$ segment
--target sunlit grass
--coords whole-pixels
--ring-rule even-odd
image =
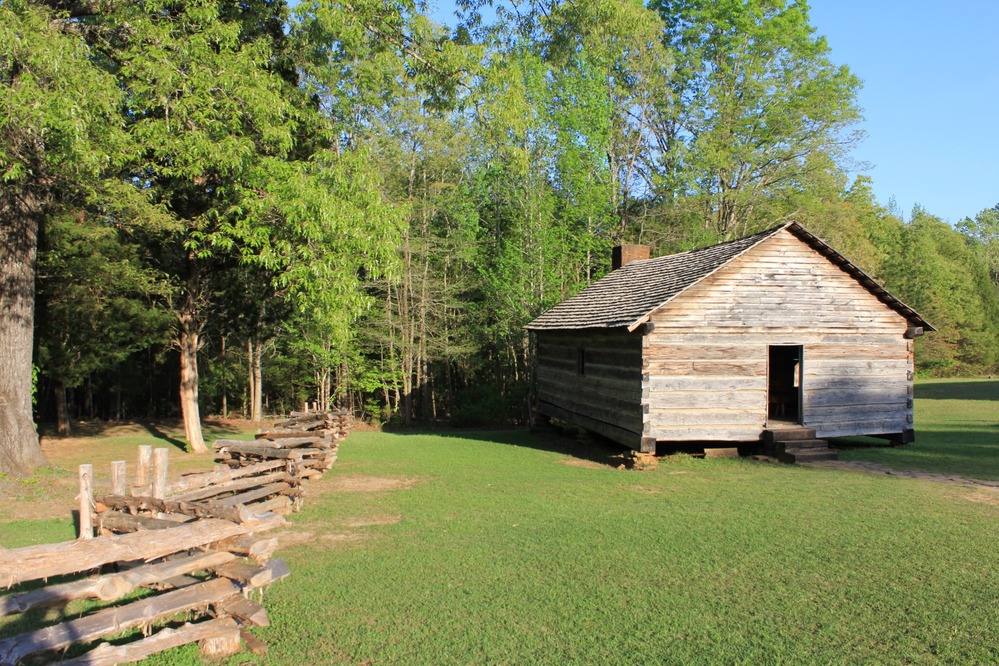
[[[512,431],[443,435],[355,432],[344,442],[334,470],[310,486],[304,509],[280,539],[293,575],[269,589],[264,597],[273,626],[252,630],[271,646],[268,657],[239,654],[231,664],[343,664],[930,663],[998,663],[999,551],[996,547],[999,491],[842,470],[725,459],[668,458],[653,472],[624,471],[590,461],[576,441]],[[995,383],[931,383],[917,387],[917,443],[909,447],[851,451],[847,455],[903,468],[950,469],[981,478],[996,474],[998,430],[988,422]],[[0,526],[0,543],[34,529],[62,539],[61,524],[26,521]],[[153,657],[154,664],[197,664],[196,645]]]

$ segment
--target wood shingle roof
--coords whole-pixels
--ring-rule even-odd
[[[608,274],[579,293],[547,311],[525,327],[530,330],[555,330],[597,328],[625,328],[633,330],[645,321],[651,313],[671,300],[688,288],[704,279],[753,247],[781,231],[786,229],[849,274],[883,302],[915,325],[930,330],[936,330],[917,313],[892,295],[848,260],[798,224],[792,222],[743,238],[708,247],[652,259],[632,262]]]

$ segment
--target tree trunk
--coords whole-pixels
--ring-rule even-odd
[[[57,379],[54,388],[57,423],[57,432],[60,437],[68,437],[72,434],[68,411],[67,400],[67,391],[65,381],[61,379]]]
[[[204,441],[201,427],[198,388],[199,379],[198,375],[197,354],[199,345],[200,327],[195,321],[192,313],[184,313],[181,317],[179,342],[181,370],[180,399],[186,439],[194,452],[202,453],[208,451]]]
[[[32,370],[35,264],[37,249],[38,220],[42,212],[42,203],[27,187],[21,188],[9,183],[0,188],[0,471],[14,475],[24,474],[46,462],[41,450],[32,415]]]
[[[228,419],[227,388],[226,345],[226,335],[221,335],[221,403],[222,419]]]
[[[250,421],[258,422],[262,420],[263,404],[262,395],[262,361],[263,345],[258,336],[254,334],[248,341],[248,351],[250,394],[251,408]]]

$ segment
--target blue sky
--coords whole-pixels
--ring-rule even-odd
[[[927,211],[953,223],[999,203],[999,29],[999,3],[994,0],[953,0],[949,3],[920,0],[812,0],[810,18],[818,33],[827,36],[835,63],[846,64],[865,83],[858,99],[864,110],[867,139],[855,150],[855,158],[871,163],[875,194],[883,204],[893,195],[907,218],[914,204],[920,203]]]
[[[811,22],[829,41],[834,62],[847,65],[865,83],[858,99],[866,117],[861,127],[868,135],[853,153],[856,160],[870,164],[867,174],[873,179],[875,196],[885,205],[893,196],[906,219],[917,202],[930,213],[955,223],[999,202],[999,0],[952,0],[948,2],[920,0],[813,0],[809,3]],[[437,0],[437,19],[452,23],[453,2]]]

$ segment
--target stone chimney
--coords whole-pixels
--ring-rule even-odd
[[[615,270],[633,261],[642,260],[648,260],[650,257],[650,249],[648,245],[630,244],[613,247],[612,254],[612,270]]]

